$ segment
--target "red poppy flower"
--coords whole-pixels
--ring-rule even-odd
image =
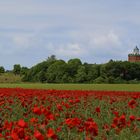
[[[34,107],[33,109],[33,113],[38,114],[36,115],[41,115],[41,109],[38,107]]]
[[[49,138],[56,138],[57,137],[54,130],[51,128],[49,128],[46,135],[48,139]]]
[[[130,121],[133,121],[137,118],[133,115],[132,115],[129,117]]]
[[[44,138],[42,134],[37,130],[34,132],[34,137],[38,140],[44,140]]]
[[[18,126],[23,128],[27,127],[27,123],[22,119],[21,118],[18,122]]]

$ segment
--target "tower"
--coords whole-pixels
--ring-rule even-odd
[[[128,54],[128,61],[131,62],[140,62],[140,55],[138,47],[136,46],[133,51],[133,53]]]

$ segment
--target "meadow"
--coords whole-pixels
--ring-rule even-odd
[[[1,83],[0,86],[0,88],[16,88],[16,87],[20,88],[37,89],[49,89],[66,90],[97,90],[114,91],[140,91],[140,84],[49,84],[33,83]]]
[[[16,75],[11,72],[7,72],[7,73],[0,74],[0,83],[17,83],[21,82],[21,78],[23,78],[19,75]]]

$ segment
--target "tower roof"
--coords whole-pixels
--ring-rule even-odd
[[[133,49],[135,50],[139,50],[137,46]]]
[[[139,55],[139,50],[137,46],[136,46],[133,51],[134,56],[135,55]]]

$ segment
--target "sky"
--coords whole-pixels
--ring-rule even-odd
[[[111,59],[116,60],[127,60],[128,53],[132,53],[131,52],[137,44],[140,49],[140,0],[1,0],[0,3],[0,65],[5,67],[7,69],[12,69],[14,64],[21,64],[21,66],[25,66],[30,67],[42,61],[46,60],[50,56],[55,54],[58,59],[62,59],[66,61],[73,58],[80,58],[82,62],[95,63],[103,63],[107,62]]]

